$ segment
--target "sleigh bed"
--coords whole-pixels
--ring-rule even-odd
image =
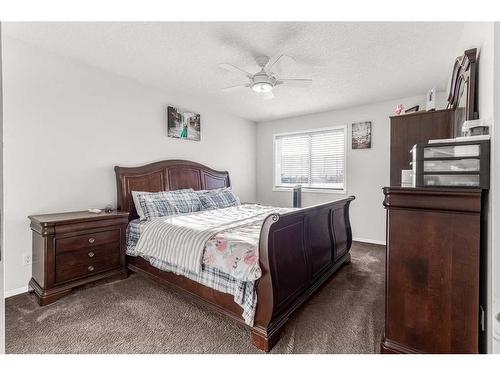
[[[279,338],[280,333],[290,316],[342,265],[350,262],[350,250],[352,238],[349,216],[349,204],[355,197],[351,197],[281,214],[271,213],[264,219],[259,239],[259,259],[262,275],[255,283],[257,302],[253,327],[250,327],[252,343],[258,348],[267,352],[272,348]],[[181,160],[167,160],[137,167],[115,167],[118,209],[129,212],[129,221],[139,218],[130,192],[135,191],[143,191],[156,192],[191,188],[195,190],[208,190],[231,186],[228,172],[214,170],[197,163]],[[223,293],[194,281],[186,277],[158,269],[141,257],[127,256],[128,269],[167,285],[190,297],[243,324],[242,307],[235,303],[231,294]]]

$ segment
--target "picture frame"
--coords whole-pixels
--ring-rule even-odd
[[[176,138],[184,140],[201,141],[201,115],[182,108],[167,106],[167,117],[166,132],[168,137],[172,138]]]
[[[352,124],[352,149],[370,149],[372,145],[372,121],[366,121],[364,122],[358,122]]]
[[[405,114],[410,113],[414,113],[419,111],[420,106],[419,105],[415,105],[417,106],[414,106],[405,110]]]

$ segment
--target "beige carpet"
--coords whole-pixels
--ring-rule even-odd
[[[152,281],[132,274],[128,279],[76,290],[71,294],[53,304],[43,307],[37,305],[32,295],[24,294],[6,299],[6,353],[261,353],[250,344],[250,333],[243,327],[215,313]],[[381,246],[354,243],[351,251],[352,263],[341,268],[290,320],[272,353],[378,353],[384,320],[384,285],[385,251]]]

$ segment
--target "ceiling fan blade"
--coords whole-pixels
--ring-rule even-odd
[[[232,64],[226,63],[222,63],[218,65],[221,68],[231,72],[242,73],[249,78],[251,78],[253,75],[245,70],[236,66]]]
[[[250,84],[248,83],[246,84],[241,84],[233,86],[226,87],[221,89],[221,91],[228,92],[234,91],[242,88],[246,88],[250,87]]]
[[[260,96],[265,100],[270,100],[274,98],[275,98],[275,96],[272,91],[269,92],[257,94]]]
[[[276,83],[276,85],[282,85],[282,84],[290,86],[301,87],[307,87],[311,85],[312,83],[312,79],[278,79]]]
[[[273,68],[273,67],[277,67],[276,63],[277,64],[285,59],[289,59],[294,62],[296,61],[294,57],[288,55],[282,54],[277,57],[277,58],[273,60],[269,60],[268,62],[264,68],[267,72],[271,72]]]

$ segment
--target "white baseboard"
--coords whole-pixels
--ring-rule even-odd
[[[13,296],[24,293],[28,292],[28,287],[26,286],[27,287],[23,287],[6,291],[4,293],[4,298],[12,297]]]
[[[353,241],[368,243],[372,244],[383,245],[385,246],[386,244],[386,242],[384,241],[369,239],[361,238],[353,238]]]

